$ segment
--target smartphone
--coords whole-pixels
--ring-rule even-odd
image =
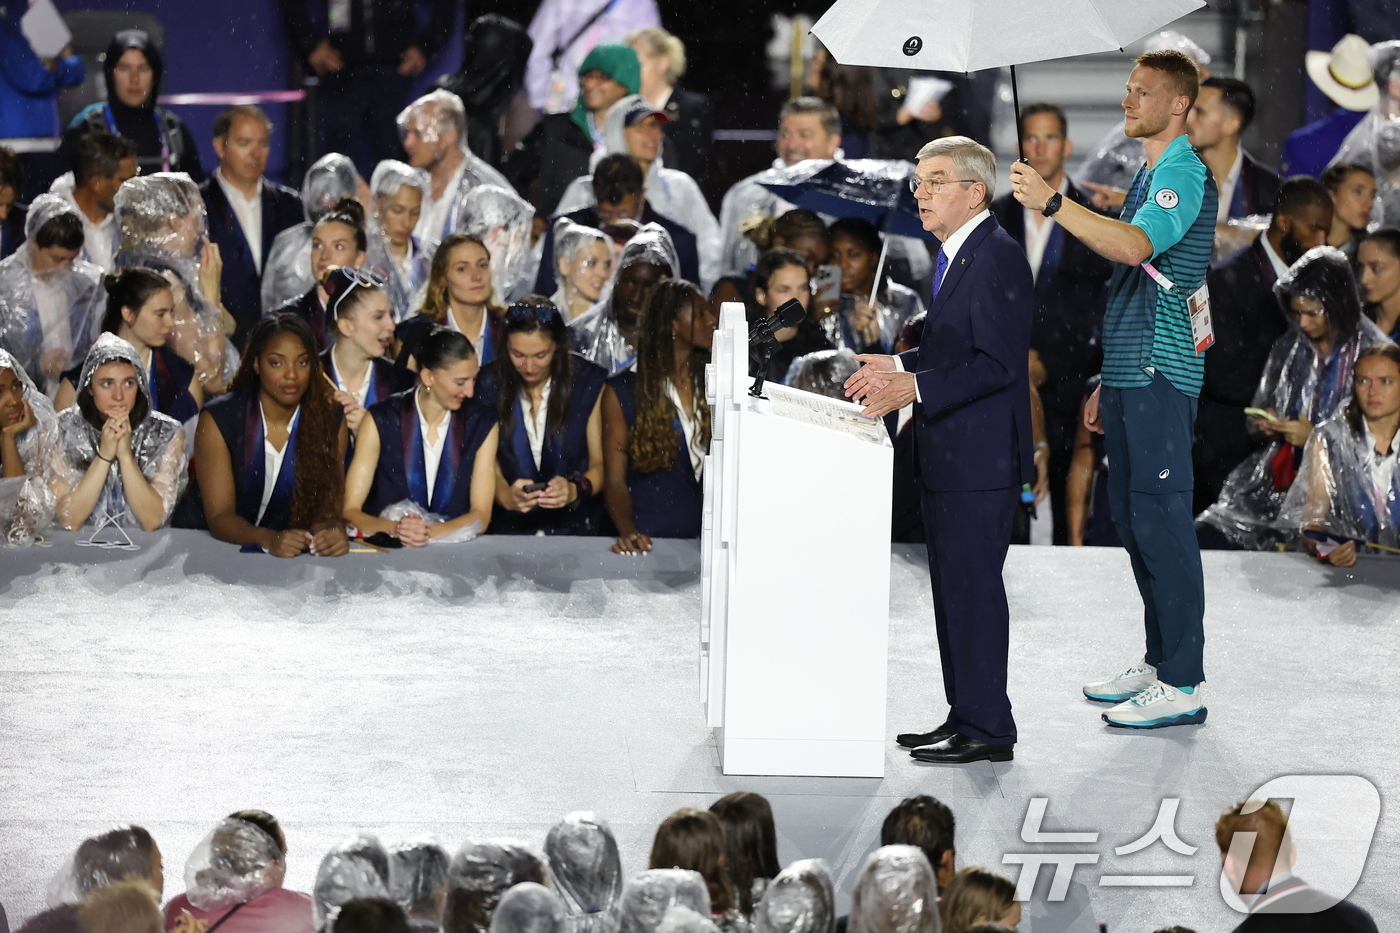
[[[545,482],[534,482],[523,487],[523,491],[529,493],[543,491],[546,489],[548,484]]]
[[[1266,410],[1250,407],[1244,409],[1244,413],[1248,416],[1268,421],[1279,421],[1279,419]]]
[[[841,271],[839,266],[828,264],[823,264],[818,267],[811,280],[810,287],[814,302],[819,305],[834,304],[840,302]]]

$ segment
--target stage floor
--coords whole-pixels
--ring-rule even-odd
[[[846,896],[890,806],[909,793],[936,794],[956,812],[959,865],[982,864],[1016,877],[1003,855],[1032,852],[1098,854],[1098,864],[1078,867],[1063,904],[1046,901],[1052,869],[1042,868],[1023,931],[1151,931],[1177,922],[1201,931],[1231,929],[1239,919],[1220,897],[1213,820],[1223,808],[1281,774],[1365,775],[1386,799],[1399,784],[1400,742],[1387,685],[1399,665],[1400,564],[1371,559],[1345,574],[1298,555],[1207,553],[1207,725],[1137,734],[1108,729],[1078,692],[1081,681],[1108,675],[1141,650],[1140,608],[1124,553],[1109,549],[1013,548],[1006,570],[1012,610],[1011,692],[1021,735],[1014,763],[948,767],[915,765],[891,743],[884,780],[724,777],[697,698],[698,546],[664,541],[646,558],[614,557],[602,540],[488,538],[463,547],[290,561],[244,554],[192,531],[140,536],[136,553],[80,550],[66,534],[53,549],[0,550],[0,898],[14,925],[41,908],[45,882],[83,837],[123,821],[148,826],[166,854],[166,898],[181,892],[184,857],[217,819],[238,808],[263,807],[283,820],[290,846],[287,886],[309,891],[321,853],[356,829],[375,832],[387,843],[434,833],[452,850],[466,837],[513,836],[539,846],[550,823],[572,809],[595,809],[615,827],[628,873],[644,868],[654,827],[668,812],[744,788],[768,795],[776,813],[782,859],[825,857]],[[888,733],[932,726],[944,712],[923,550],[898,546],[892,557]],[[1387,929],[1400,923],[1400,830],[1385,812],[1354,897]],[[1163,797],[1181,800],[1176,827],[1194,857],[1154,846],[1121,858],[1112,851],[1149,831]],[[1030,845],[1019,838],[1031,798],[1049,798],[1043,829],[1099,833],[1097,844]],[[1192,875],[1191,888],[1100,887],[1102,874]]]

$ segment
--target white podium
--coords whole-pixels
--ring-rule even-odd
[[[887,735],[885,722],[886,700],[892,446],[882,423],[859,416],[859,406],[772,384],[762,400],[749,397],[748,337],[743,304],[724,304],[706,382],[713,423],[711,450],[704,468],[702,616],[700,638],[700,690],[709,725],[717,730],[724,774],[883,777]]]

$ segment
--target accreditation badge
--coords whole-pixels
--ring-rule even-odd
[[[1198,290],[1188,297],[1187,301],[1190,317],[1195,351],[1199,355],[1205,352],[1215,341],[1210,313],[1208,286],[1204,283]]]

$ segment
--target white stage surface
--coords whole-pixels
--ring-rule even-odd
[[[1382,794],[1382,818],[1354,900],[1370,910],[1383,930],[1400,925],[1400,832],[1385,806],[1400,777],[1391,681],[1400,665],[1400,564],[1366,559],[1351,573],[1323,567],[1301,555],[1207,553],[1207,724],[1138,734],[1108,729],[1078,690],[1082,681],[1108,676],[1141,650],[1140,606],[1124,552],[1110,549],[1012,548],[1007,570],[1012,616],[1011,694],[1021,734],[1014,763],[961,766],[917,765],[892,743],[895,732],[936,726],[944,712],[923,549],[895,547],[890,591],[889,745],[885,779],[725,778],[697,696],[698,544],[664,541],[646,558],[614,557],[603,540],[488,538],[462,547],[289,561],[244,554],[192,531],[138,536],[139,553],[78,549],[68,534],[53,548],[0,551],[0,895],[13,926],[42,907],[44,883],[83,837],[124,821],[148,826],[165,852],[167,899],[182,891],[183,859],[217,819],[238,808],[262,807],[282,819],[290,845],[287,886],[308,891],[325,848],[360,829],[390,842],[434,833],[452,850],[466,837],[514,836],[539,847],[548,826],[571,809],[594,809],[612,823],[629,873],[644,868],[654,827],[669,812],[742,788],[767,794],[776,812],[781,860],[825,857],[849,906],[849,889],[891,805],[914,792],[937,795],[956,812],[959,865],[982,864],[1016,877],[1006,854],[1065,851],[1099,858],[1077,868],[1063,903],[1048,902],[1052,868],[1042,868],[1022,931],[1148,932],[1177,922],[1201,931],[1231,929],[1239,920],[1218,893],[1219,863],[1211,826],[1221,809],[1276,777],[1292,774],[1360,774]],[[1178,833],[1197,853],[1181,856],[1158,843],[1129,856],[1113,852],[1147,833],[1164,798],[1179,798]],[[1042,831],[1098,832],[1095,844],[1027,844],[1020,836],[1031,799],[1049,798]],[[1102,887],[1101,875],[1191,875],[1191,887]]]

